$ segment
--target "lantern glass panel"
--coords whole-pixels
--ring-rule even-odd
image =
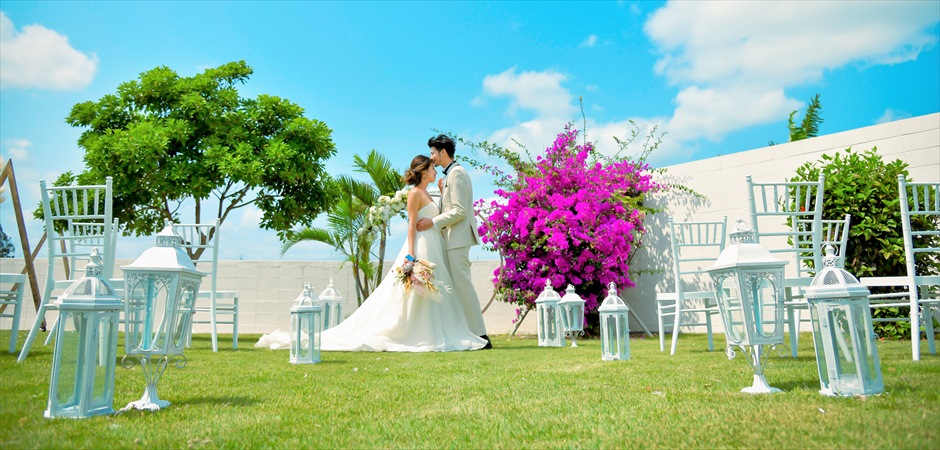
[[[557,318],[556,317],[557,312],[555,307],[549,307],[551,306],[545,308],[546,339],[553,340],[557,339],[558,330],[555,327]]]
[[[300,354],[304,360],[308,360],[312,354],[313,348],[312,344],[309,340],[311,330],[310,328],[311,318],[307,315],[302,315],[298,314],[300,327],[299,339],[302,341],[299,344]]]
[[[829,321],[832,332],[832,341],[836,350],[836,370],[838,371],[840,382],[851,384],[857,384],[857,373],[855,363],[852,358],[855,353],[851,326],[852,327],[845,309],[841,308],[834,308],[829,310]]]
[[[726,319],[726,333],[732,342],[740,342],[744,339],[746,331],[744,317],[743,304],[738,287],[737,278],[733,275],[726,278],[721,282],[721,286],[719,292],[725,305]]]
[[[133,284],[129,301],[129,319],[131,323],[131,341],[132,347],[147,351],[157,348],[165,348],[165,343],[167,322],[166,313],[170,295],[167,279],[146,276]],[[148,318],[152,314],[153,319],[148,321]]]
[[[814,344],[814,348],[817,355],[817,362],[818,372],[823,389],[827,389],[830,382],[828,368],[827,358],[822,356],[825,348],[825,344],[823,338],[819,313],[819,307],[813,306],[808,309],[810,309],[813,328]]]
[[[95,410],[100,408],[111,407],[113,396],[109,390],[113,388],[113,368],[109,368],[109,361],[116,360],[116,334],[112,333],[117,330],[118,314],[107,314],[98,317],[96,325],[96,338],[90,342],[101,342],[105,344],[98,349],[104,351],[92,362],[88,362],[94,366],[94,380],[92,396],[89,409]]]
[[[777,292],[776,287],[772,281],[763,277],[759,277],[753,282],[755,299],[757,303],[755,313],[755,321],[758,333],[766,338],[772,336],[776,333],[777,317]]]
[[[192,286],[186,286],[182,291],[180,298],[182,305],[181,309],[182,313],[177,315],[177,323],[174,329],[174,334],[173,338],[174,346],[178,347],[182,347],[185,343],[190,326],[189,325],[192,318],[192,314],[186,312],[193,311],[195,300],[195,293]]]
[[[73,316],[70,311],[62,311],[59,326],[66,327],[57,337],[56,345],[61,347],[58,371],[58,382],[55,395],[58,404],[64,407],[73,406],[79,397],[78,387],[75,382],[79,379],[77,373],[81,356],[82,333],[86,330],[79,322],[81,316]]]

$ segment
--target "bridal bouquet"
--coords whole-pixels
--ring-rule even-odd
[[[413,261],[406,261],[400,266],[395,267],[395,274],[396,282],[403,285],[407,294],[413,290],[433,300],[440,302],[441,298],[434,276],[434,271],[436,264],[428,261],[418,260]]]

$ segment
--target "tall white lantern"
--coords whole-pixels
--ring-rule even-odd
[[[122,364],[129,369],[136,359],[141,365],[146,382],[145,392],[140,400],[128,404],[124,410],[133,408],[155,411],[169,406],[170,402],[158,398],[157,384],[168,365],[172,364],[178,368],[186,366],[186,359],[183,353],[190,324],[195,298],[205,274],[196,270],[192,260],[181,248],[182,239],[176,232],[171,223],[167,222],[166,226],[156,237],[156,246],[146,250],[132,264],[122,267],[125,280],[125,355]]]
[[[290,364],[313,364],[321,361],[320,350],[320,335],[324,322],[322,315],[323,308],[314,296],[313,291],[309,283],[305,283],[302,293],[296,298],[290,311],[291,319],[291,333]]]
[[[629,337],[629,325],[628,321],[629,307],[617,294],[616,284],[612,281],[608,286],[608,294],[598,309],[599,314],[601,341],[602,361],[628,360],[631,358]]]
[[[334,287],[332,277],[328,286],[319,294],[318,299],[323,308],[323,318],[324,324],[323,329],[329,329],[339,324],[342,319],[342,303],[343,299],[339,292]]]
[[[59,314],[47,407],[44,416],[48,418],[82,418],[113,413],[114,386],[119,316],[123,304],[112,288],[102,277],[102,264],[98,250],[94,249],[83,277],[72,284],[57,301]]]
[[[869,291],[850,273],[836,266],[837,257],[832,246],[827,246],[822,269],[815,277],[810,287],[805,290],[811,313],[817,365],[821,386],[820,393],[829,396],[873,395],[883,392],[884,386],[869,305]]]
[[[583,330],[585,301],[576,293],[573,285],[569,284],[564,295],[559,303],[562,314],[564,331],[572,338],[572,347],[578,347],[575,340],[577,335],[583,334]]]
[[[562,321],[562,316],[559,306],[561,298],[551,285],[550,280],[546,280],[546,286],[536,299],[536,307],[538,318],[538,346],[560,347],[565,345],[565,340]]]
[[[776,258],[765,248],[756,242],[755,235],[748,225],[739,219],[735,223],[735,229],[729,234],[730,244],[723,250],[714,264],[706,270],[712,279],[720,312],[724,325],[727,344],[726,354],[730,360],[736,356],[735,346],[745,351],[754,373],[753,386],[741,390],[747,393],[772,393],[781,391],[768,385],[763,373],[766,363],[767,347],[782,344],[784,339],[784,289],[782,283],[786,262]]]

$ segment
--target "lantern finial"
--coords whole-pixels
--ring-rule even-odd
[[[823,259],[823,266],[835,268],[837,265],[838,257],[835,253],[835,248],[833,245],[827,244],[824,251],[825,255]]]
[[[85,268],[85,277],[100,277],[102,270],[102,260],[98,247],[92,249],[92,251],[89,257],[90,261]]]
[[[615,296],[617,295],[616,288],[616,283],[612,281],[608,285],[608,296]]]

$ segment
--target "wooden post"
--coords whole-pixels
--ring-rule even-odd
[[[35,309],[38,311],[41,299],[36,277],[34,262],[35,256],[29,245],[25,224],[25,220],[23,215],[14,172],[12,160],[8,159],[0,173],[0,185],[7,181],[9,188],[18,230],[20,238],[25,265],[25,269],[29,282],[34,305]],[[45,239],[45,234],[36,249],[37,253],[42,244]]]

